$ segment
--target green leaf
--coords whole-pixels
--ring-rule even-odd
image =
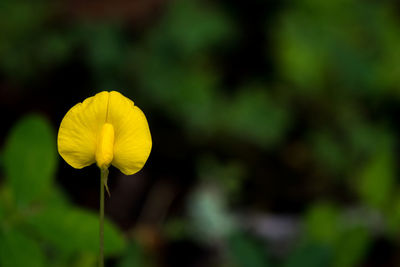
[[[233,260],[234,266],[244,266],[261,267],[265,267],[272,266],[267,256],[266,249],[261,246],[258,242],[249,236],[245,234],[237,232],[230,236],[228,242],[229,240],[228,247],[230,256]]]
[[[56,168],[56,140],[54,132],[50,125],[45,119],[38,115],[29,115],[20,120],[12,129],[7,139],[4,154],[4,165],[7,181],[11,186],[17,204],[22,205],[27,204],[39,198],[51,188],[52,179]]]
[[[340,234],[340,224],[339,211],[335,207],[328,203],[319,203],[312,206],[308,212],[307,211],[305,222],[307,231],[309,235],[314,241],[325,244],[332,244],[336,241]]]
[[[340,173],[350,165],[347,165],[351,162],[348,157],[343,157],[342,155],[346,154],[349,148],[347,147],[337,139],[331,131],[330,129],[326,131],[318,131],[312,132],[310,139],[312,144],[313,151],[316,159],[321,167],[328,172],[336,174]]]
[[[400,197],[398,193],[394,195],[394,196],[391,200],[391,204],[388,209],[385,213],[387,219],[388,229],[389,235],[394,237],[398,236],[398,234],[400,230]]]
[[[0,201],[0,220],[3,221],[5,211],[4,213],[4,210],[3,203]]]
[[[307,243],[302,244],[289,256],[287,260],[283,266],[286,267],[313,267],[330,266],[331,258],[332,260],[332,255],[330,249],[326,246],[320,244],[312,243],[305,242]]]
[[[50,14],[54,9],[47,6],[45,2],[40,0],[34,2],[1,0],[1,14],[0,31],[2,34],[0,45],[0,56],[2,59],[0,63],[0,68],[8,79],[15,79],[20,82],[25,79],[39,72],[41,65],[36,59],[38,46],[38,41],[42,35],[44,22],[48,19]]]
[[[383,208],[388,202],[393,191],[395,180],[395,163],[394,161],[395,157],[392,143],[387,139],[381,138],[380,145],[379,143],[377,149],[368,163],[361,172],[359,178],[358,190],[361,197],[367,204],[375,208]]]
[[[279,104],[278,101],[268,94],[267,90],[258,84],[249,84],[241,89],[235,97],[233,101],[216,113],[221,115],[220,126],[229,136],[229,134],[245,139],[246,141],[254,143],[263,147],[267,147],[279,143],[285,136],[287,129],[290,124],[290,114],[288,109],[284,106]]]
[[[340,215],[340,210],[334,206],[328,203],[321,203],[315,205],[308,211],[305,222],[310,241],[320,245],[326,246],[327,250],[329,247],[329,253],[332,253],[333,259],[329,262],[338,267],[347,267],[356,266],[363,257],[371,239],[370,235],[365,227],[358,225],[354,225],[344,220]],[[306,264],[302,265],[292,265],[295,266],[324,266],[322,265],[311,265]]]
[[[81,255],[74,261],[74,262],[72,266],[77,267],[94,267],[98,266],[98,255],[97,255],[90,253],[85,253]]]
[[[360,262],[363,258],[371,242],[371,236],[367,229],[363,227],[357,227],[344,231],[339,241],[336,245],[335,258],[333,267],[346,267],[359,266]]]
[[[399,24],[390,1],[372,1],[360,6],[356,1],[323,1],[305,0],[293,5],[279,15],[278,23],[274,24],[273,32],[276,43],[275,50],[278,57],[278,67],[286,79],[294,83],[293,90],[300,89],[305,93],[310,95],[322,92],[323,88],[333,86],[338,91],[345,91],[360,94],[376,94],[389,89],[399,83],[399,68],[392,66],[400,56],[393,47],[399,47]],[[370,46],[365,47],[364,40],[375,40]],[[361,28],[368,28],[368,31],[362,31]]]
[[[150,259],[147,257],[145,252],[141,246],[136,242],[131,242],[127,247],[121,260],[117,266],[120,267],[142,266],[150,266]]]
[[[81,253],[85,252],[98,253],[99,247],[99,218],[97,214],[79,209],[69,208],[56,208],[45,210],[30,218],[28,222],[38,235],[62,252],[69,253]],[[125,243],[122,235],[115,226],[105,219],[104,232],[104,252],[106,256],[114,255],[120,253],[124,248]]]
[[[163,45],[177,50],[183,57],[188,57],[194,53],[203,51],[212,46],[231,39],[234,30],[233,25],[227,16],[214,5],[206,5],[201,1],[193,1],[178,0],[172,1],[164,20],[153,34],[154,41],[156,45]],[[206,20],[203,19],[207,16]]]
[[[16,230],[12,229],[3,229],[0,232],[0,266],[5,267],[24,267],[28,266],[33,267],[38,267],[45,266],[45,259],[43,253],[40,249],[39,244],[27,236],[20,232]]]

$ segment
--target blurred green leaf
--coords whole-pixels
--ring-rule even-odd
[[[359,266],[360,262],[364,257],[370,244],[372,240],[371,235],[365,227],[355,227],[347,230],[342,233],[341,238],[337,243],[335,247],[335,255],[333,267],[346,267]]]
[[[307,25],[307,23],[313,23],[305,20],[297,14],[293,13],[284,14],[280,22],[279,30],[276,35],[277,37],[277,55],[279,59],[277,62],[279,68],[287,80],[292,81],[307,93],[318,93],[321,89],[323,78],[321,74],[321,70],[325,61],[327,56],[323,50],[323,46],[316,41],[319,35],[314,26]]]
[[[388,225],[388,230],[387,228],[390,237],[397,237],[399,232],[400,232],[400,195],[397,190],[390,201],[390,205],[388,205],[387,209],[384,211],[385,213]]]
[[[329,253],[331,254],[333,266],[342,267],[359,266],[357,265],[364,256],[367,248],[371,241],[371,236],[367,229],[359,224],[353,225],[347,221],[344,221],[340,213],[341,210],[328,203],[320,203],[312,206],[310,210],[307,212],[306,221],[306,227],[309,238],[314,242],[329,249]],[[300,266],[309,266],[307,265],[297,265]]]
[[[21,79],[33,75],[38,66],[34,59],[36,55],[37,42],[41,35],[42,26],[49,15],[48,11],[53,10],[46,7],[46,2],[40,0],[35,2],[23,1],[15,0],[17,1],[3,0],[1,4],[0,32],[2,32],[2,37],[0,43],[0,56],[2,59],[0,62],[0,69],[4,71],[9,78]]]
[[[28,266],[35,267],[40,267],[45,266],[45,258],[40,248],[39,243],[33,240],[29,237],[18,231],[13,229],[6,229],[2,228],[4,229],[0,229],[0,266],[5,267],[24,267]]]
[[[399,83],[400,69],[393,65],[399,55],[393,47],[400,44],[399,31],[399,21],[397,20],[393,1],[367,2],[353,1],[318,1],[304,0],[298,2],[282,12],[278,23],[274,25],[273,33],[276,38],[276,54],[278,58],[279,69],[285,78],[295,84],[295,88],[311,96],[333,86],[337,92],[341,90],[358,94],[371,95],[378,93],[383,89],[390,90]],[[364,45],[369,42],[369,46]]]
[[[135,52],[135,61],[139,61],[140,65],[137,69],[140,75],[143,91],[151,100],[158,105],[162,105],[171,117],[180,123],[183,122],[185,127],[195,133],[199,130],[203,132],[213,132],[216,125],[216,116],[219,97],[216,93],[216,83],[217,79],[212,71],[208,68],[204,68],[200,62],[194,60],[187,63],[178,62],[168,59],[162,52],[156,51],[145,51],[139,50]],[[151,54],[150,58],[143,55]]]
[[[199,1],[188,1],[176,0],[171,2],[164,17],[145,39],[142,43],[138,43],[132,50],[132,63],[138,75],[141,91],[158,107],[162,106],[173,120],[182,123],[191,136],[202,135],[211,135],[217,130],[220,123],[218,119],[222,97],[218,93],[217,87],[219,79],[216,68],[212,63],[211,51],[231,38],[235,29],[227,16],[216,5]]]
[[[182,73],[179,74],[180,78],[176,79],[177,84],[175,97],[170,103],[175,103],[174,107],[180,107],[176,111],[178,116],[183,118],[188,129],[194,134],[200,129],[203,133],[212,133],[215,128],[215,110],[217,98],[215,87],[216,79],[211,71],[203,71],[200,67],[186,71],[186,75],[182,76]]]
[[[52,67],[57,64],[65,62],[68,58],[72,49],[73,45],[73,39],[69,33],[50,32],[43,35],[37,42],[36,55],[35,61],[39,65],[47,66]]]
[[[70,206],[71,205],[68,198],[66,196],[61,189],[56,186],[53,186],[51,191],[47,194],[43,200],[43,206],[50,208],[66,208]]]
[[[238,93],[233,101],[228,104],[225,108],[216,113],[221,116],[221,121],[219,125],[226,134],[236,136],[244,139],[249,142],[265,147],[270,145],[277,144],[282,139],[289,125],[290,114],[288,109],[281,105],[268,94],[265,88],[258,88],[251,85],[241,89]]]
[[[3,152],[4,151],[0,150],[0,168],[1,170],[4,166],[3,163],[4,165],[3,161],[4,163],[4,157]]]
[[[128,63],[127,51],[129,51],[129,42],[123,38],[126,36],[123,34],[122,25],[116,22],[101,23],[85,22],[76,27],[73,32],[78,43],[85,47],[86,52],[85,55],[87,61],[94,76],[97,86],[104,90],[110,90],[111,86],[116,86],[120,87],[123,79],[122,76],[126,71],[128,76],[132,74],[130,70],[126,70],[126,64]]]
[[[230,257],[232,261],[233,266],[242,266],[263,267],[272,266],[268,256],[266,247],[263,247],[261,243],[256,241],[255,239],[248,235],[244,233],[238,232],[233,232],[228,238],[228,252]]]
[[[98,266],[98,255],[91,253],[83,253],[85,254],[81,254],[74,262],[72,266],[75,267],[94,267]]]
[[[283,266],[286,267],[313,267],[330,266],[332,259],[332,254],[330,249],[326,246],[318,243],[308,242],[301,244],[294,250],[292,254],[290,254]]]
[[[98,253],[99,247],[99,220],[98,215],[90,212],[74,208],[53,208],[51,209],[46,209],[30,218],[28,223],[40,237],[50,244],[54,246],[59,250],[66,253],[80,253],[85,252]],[[105,255],[109,256],[121,253],[125,245],[124,239],[121,233],[106,219],[104,227],[104,251]]]
[[[27,34],[27,30],[29,32],[37,30],[43,22],[46,17],[46,13],[47,9],[45,8],[44,1],[40,1],[40,0],[35,3],[15,0],[16,1],[3,0],[1,4],[2,12],[2,18],[0,22],[0,28],[3,34],[7,34],[6,37],[22,37]]]
[[[233,266],[242,267],[240,266],[263,267],[273,266],[268,258],[266,247],[263,247],[261,243],[258,242],[246,234],[238,232],[234,232],[233,234],[228,237],[228,252],[232,262]]]
[[[319,242],[322,244],[332,244],[336,241],[340,234],[340,223],[339,210],[331,204],[327,203],[316,203],[308,210],[305,219],[306,229],[308,234],[314,242],[315,241]]]
[[[366,165],[360,172],[359,177],[358,191],[363,201],[374,208],[383,208],[388,202],[394,189],[396,166],[394,161],[395,157],[394,148],[391,140],[385,136],[381,136],[380,140],[377,140],[377,148]]]
[[[145,254],[142,247],[136,242],[133,239],[126,248],[121,260],[119,262],[117,266],[118,267],[125,267],[140,266],[144,267],[149,266],[151,266],[149,260]]]
[[[338,139],[329,131],[313,131],[310,139],[313,144],[313,148],[316,161],[327,171],[331,172],[335,174],[341,173],[343,170],[347,170],[348,165],[350,161],[349,157],[343,157],[343,155],[347,153],[347,156],[349,156],[348,151],[348,147],[343,147],[343,141]]]
[[[9,224],[10,218],[11,216],[11,221],[13,218],[13,214],[15,214],[15,203],[13,199],[12,193],[9,187],[7,186],[3,186],[1,187],[0,188],[0,226]]]
[[[20,120],[12,129],[7,139],[4,154],[4,165],[7,181],[10,185],[13,191],[16,202],[20,205],[25,205],[39,198],[48,192],[51,188],[53,176],[56,168],[56,138],[53,130],[48,122],[39,115],[28,115]]]
[[[201,52],[213,45],[218,44],[225,40],[229,40],[232,36],[233,32],[233,26],[226,15],[222,12],[214,5],[207,4],[201,1],[196,1],[174,0],[169,7],[166,17],[153,34],[153,44],[162,46],[168,49],[172,49],[171,52],[177,52],[184,57],[190,56],[197,52]],[[206,15],[207,19],[203,20]]]

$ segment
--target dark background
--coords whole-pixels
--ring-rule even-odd
[[[72,169],[56,152],[56,134],[62,118],[73,105],[101,91],[117,90],[132,100],[146,113],[153,139],[153,150],[143,170],[132,176],[126,176],[111,167],[109,183],[112,197],[106,199],[106,248],[107,266],[276,266],[293,267],[334,266],[399,266],[400,197],[398,173],[398,155],[400,80],[400,5],[393,0],[202,1],[198,0],[72,1],[23,1],[3,0],[0,4],[0,161],[1,165],[0,206],[0,266],[96,266],[98,246],[98,218],[99,170],[95,165],[79,170]]]

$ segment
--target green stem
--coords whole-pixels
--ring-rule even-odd
[[[101,169],[100,193],[100,212],[99,225],[100,230],[99,232],[100,236],[100,241],[99,262],[99,267],[104,267],[104,190],[105,184],[108,178],[108,168],[104,168],[106,169]]]

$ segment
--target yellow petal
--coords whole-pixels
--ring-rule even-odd
[[[70,109],[62,120],[58,135],[58,151],[65,161],[73,167],[79,169],[89,165],[95,162],[95,158],[97,143],[97,139],[106,120],[109,96],[109,92],[101,92],[92,97],[88,98],[81,103],[79,103]]]
[[[134,106],[133,102],[118,92],[112,91],[109,96],[109,100],[107,122],[113,124],[115,133],[114,148],[114,155],[112,165],[116,167],[125,174],[130,175],[139,171],[144,165],[151,151],[152,143],[150,132],[146,118],[142,111],[138,107]]]

